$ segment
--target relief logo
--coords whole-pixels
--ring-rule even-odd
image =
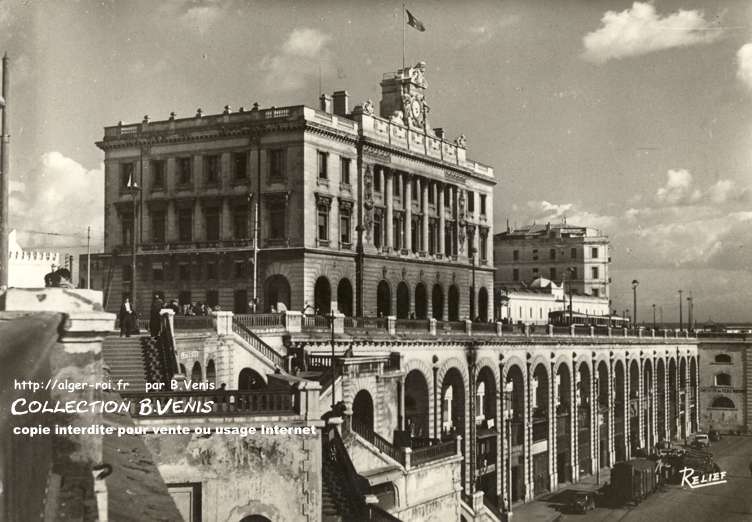
[[[695,469],[686,467],[680,470],[682,474],[682,479],[681,483],[682,487],[687,486],[692,489],[697,488],[727,483],[726,476],[728,472],[724,471],[702,474],[695,474]]]

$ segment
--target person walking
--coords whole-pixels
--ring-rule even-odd
[[[129,337],[133,329],[133,318],[135,317],[135,313],[128,297],[125,297],[121,306],[118,316],[120,327],[120,337]]]
[[[163,302],[159,295],[160,294],[155,294],[152,303],[150,311],[150,315],[149,328],[151,336],[156,339],[159,335],[161,330],[161,319],[160,312],[163,306]]]

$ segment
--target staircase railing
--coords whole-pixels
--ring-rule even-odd
[[[426,462],[448,457],[456,454],[457,443],[455,439],[445,442],[412,449],[411,462],[412,466],[417,466]]]
[[[348,503],[347,508],[354,520],[368,520],[367,507],[363,498],[368,492],[368,482],[357,473],[338,431],[333,425],[328,425],[324,430],[322,438],[322,463],[324,467],[329,467],[333,472],[328,475],[338,481],[340,489],[344,492],[344,498],[338,499]],[[342,506],[337,505],[338,511],[341,511]],[[339,513],[343,516],[348,513]]]
[[[268,345],[262,340],[251,330],[233,318],[232,327],[234,332],[242,338],[252,347],[277,367],[281,369],[286,369],[285,362],[285,357]]]
[[[352,422],[352,430],[362,437],[374,446],[380,451],[404,466],[406,463],[405,455],[403,450],[393,445],[387,440],[374,431],[368,426],[354,420]]]

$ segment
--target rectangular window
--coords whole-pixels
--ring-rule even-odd
[[[243,180],[247,179],[248,173],[248,153],[244,152],[238,152],[232,154],[233,174],[235,180]]]
[[[380,193],[382,189],[381,185],[383,172],[381,169],[375,169],[374,171],[373,182],[373,190],[378,193]]]
[[[286,176],[285,167],[285,150],[283,149],[268,150],[269,168],[269,176],[271,180],[278,180],[276,181],[284,180]]]
[[[215,262],[207,262],[206,267],[206,275],[207,279],[212,280],[218,279],[217,278],[217,263]]]
[[[220,157],[217,155],[210,155],[205,157],[206,185],[216,185],[219,183],[220,173]]]
[[[286,205],[280,201],[276,201],[269,207],[269,239],[278,240],[286,238]]]
[[[176,158],[176,166],[177,184],[180,186],[187,186],[191,184],[192,180],[192,158],[188,157]]]
[[[382,236],[383,232],[382,223],[382,217],[380,213],[374,213],[373,232],[373,239],[375,247],[380,249],[382,245]]]
[[[240,279],[244,278],[246,274],[245,268],[246,264],[242,261],[235,261],[233,267],[234,265],[234,276],[236,279]]]
[[[482,262],[488,261],[487,260],[487,234],[482,233],[480,236],[480,258]]]
[[[435,190],[433,183],[429,183],[428,188],[428,203],[430,204],[434,204],[435,198],[434,194]]]
[[[480,198],[480,214],[482,215],[486,215],[487,211],[486,206],[486,195],[481,193]]]
[[[577,249],[575,248],[571,248],[570,253],[571,260],[572,259],[576,259],[577,257]]]
[[[132,213],[126,213],[121,215],[121,219],[122,245],[129,246],[131,245],[133,240],[134,226],[134,221]]]
[[[181,263],[179,266],[178,274],[181,281],[186,281],[191,279],[190,274],[190,269],[188,264],[186,263]]]
[[[217,207],[210,207],[205,209],[206,240],[211,241],[215,241],[219,240],[220,232],[220,209]]]
[[[513,275],[512,277],[514,281],[519,281],[519,270],[518,268],[514,268],[513,271]]]
[[[206,293],[207,306],[210,308],[214,308],[219,305],[219,292],[216,290],[207,290]]]
[[[467,191],[467,211],[471,213],[475,213],[475,195],[473,191]]]
[[[164,267],[162,263],[152,263],[152,281],[164,281]]]
[[[594,287],[591,291],[592,296],[597,297],[599,297],[599,289],[595,288]]]
[[[318,157],[318,179],[328,179],[328,155],[326,152],[318,151],[317,155]]]
[[[165,240],[166,218],[165,211],[159,210],[151,213],[151,231],[152,241],[156,243],[163,243]]]
[[[599,250],[597,247],[593,247],[591,250],[591,257],[595,259],[597,259],[599,256]]]
[[[233,209],[233,235],[235,239],[245,239],[249,238],[248,233],[248,208],[240,206]]]
[[[539,274],[539,270],[538,268],[534,268],[532,269],[533,277],[536,278],[537,278]]]
[[[165,188],[165,160],[152,160],[150,164],[151,175],[152,183],[152,190],[161,190]]]
[[[554,248],[550,249],[549,254],[550,260],[555,260],[556,258],[556,249],[552,249]]]
[[[136,181],[134,178],[135,168],[135,163],[130,162],[120,164],[120,184],[121,190],[127,189],[132,183]]]
[[[599,277],[599,267],[591,267],[591,275],[593,279],[598,279]]]
[[[328,241],[328,210],[323,207],[319,207],[318,212],[317,232],[317,236],[319,241]]]
[[[532,254],[532,259],[536,261],[538,260],[538,251],[537,249],[533,249]]]
[[[350,217],[349,213],[343,213],[340,217],[340,241],[342,245],[350,245],[351,241],[350,230]]]
[[[393,195],[398,198],[399,198],[401,191],[401,181],[399,176],[394,174],[392,176]]]
[[[418,199],[418,187],[417,178],[413,177],[411,181],[411,200],[413,201],[417,201]]]
[[[182,208],[178,210],[178,233],[180,241],[192,241],[193,223],[193,210],[190,208]]]
[[[341,184],[349,186],[350,184],[350,176],[351,158],[341,158],[340,162],[341,172]]]
[[[514,250],[513,253],[513,259],[514,261],[518,261],[519,259],[519,250]]]
[[[551,267],[549,273],[549,279],[553,281],[555,281],[557,277],[557,271],[555,267]]]
[[[474,233],[470,232],[468,232],[467,237],[467,250],[468,256],[474,259],[473,253],[474,247],[475,249],[474,238]],[[477,250],[476,253],[477,255]]]
[[[122,266],[122,273],[123,281],[126,282],[130,282],[132,279],[132,275],[133,273],[131,264],[127,264]]]
[[[571,267],[570,278],[572,280],[576,280],[578,276],[577,269],[576,267]]]

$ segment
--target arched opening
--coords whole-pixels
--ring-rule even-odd
[[[291,304],[291,295],[289,282],[285,276],[277,274],[267,278],[264,284],[264,305],[263,312],[270,313],[273,307],[278,312],[282,309],[289,309]]]
[[[677,371],[675,359],[671,358],[669,362],[669,424],[670,436],[672,440],[676,440],[678,436],[678,411],[677,388]]]
[[[549,381],[547,369],[544,364],[537,364],[533,372],[532,380],[529,384],[530,388],[532,419],[532,432],[534,449],[540,447],[536,442],[543,441],[548,441]],[[537,495],[550,489],[548,466],[548,453],[547,446],[532,455],[533,471],[533,495]]]
[[[663,359],[659,358],[656,367],[656,378],[657,382],[656,399],[656,409],[657,425],[658,441],[664,441],[666,438],[666,418],[665,395],[665,365]]]
[[[735,405],[733,401],[727,397],[721,396],[714,399],[712,403],[711,407],[716,408],[725,408],[734,409]]]
[[[652,414],[654,406],[654,400],[652,382],[653,379],[652,364],[650,360],[646,359],[643,366],[643,391],[642,398],[643,402],[644,418],[643,429],[644,427],[643,440],[647,449],[653,448],[655,444]]]
[[[328,279],[322,275],[316,281],[314,287],[314,307],[316,315],[323,315],[331,313],[331,286]]]
[[[634,455],[637,450],[641,447],[640,433],[639,428],[639,395],[640,391],[639,384],[640,373],[639,366],[636,360],[632,360],[629,366],[629,414],[630,436],[630,443],[631,455]]]
[[[438,283],[433,286],[432,295],[432,317],[438,321],[443,320],[444,300],[443,289]]]
[[[448,317],[449,321],[459,321],[459,291],[456,285],[452,285],[449,289],[448,300]]]
[[[598,386],[596,390],[596,399],[597,413],[596,417],[597,421],[598,450],[596,453],[598,460],[596,465],[602,467],[608,467],[610,462],[609,447],[609,377],[608,366],[604,361],[600,361],[597,366]]]
[[[487,366],[483,366],[478,373],[476,385],[475,410],[477,430],[476,459],[478,463],[478,471],[479,475],[476,482],[477,489],[484,491],[484,497],[489,498],[494,505],[498,505],[499,496],[497,489],[497,471],[493,465],[496,460],[497,452],[497,434],[500,429],[496,416],[497,400],[496,378],[492,369]]]
[[[425,377],[419,370],[413,369],[407,375],[405,381],[405,408],[406,430],[410,433],[411,438],[426,439],[430,438],[429,411],[429,391],[427,382]]]
[[[206,381],[210,383],[216,384],[216,371],[214,359],[210,359],[207,363],[206,370]]]
[[[260,515],[249,515],[251,516],[247,516],[240,520],[240,522],[272,522],[270,519],[264,516]]]
[[[199,362],[195,362],[192,368],[191,376],[191,380],[195,382],[202,381],[203,379],[201,366]]]
[[[407,284],[402,280],[397,287],[397,319],[405,319],[409,318],[410,308],[410,299],[409,290]]]
[[[591,394],[590,390],[591,384],[591,374],[590,369],[586,363],[580,363],[578,369],[576,385],[577,415],[578,436],[579,468],[580,476],[586,475],[592,473],[591,444]]]
[[[427,319],[428,308],[427,305],[427,293],[425,284],[421,282],[416,285],[415,290],[415,314],[417,319]]]
[[[560,364],[557,370],[555,383],[558,388],[557,393],[559,402],[556,407],[557,445],[556,464],[558,484],[572,481],[571,451],[570,447],[571,435],[571,376],[568,364]]]
[[[488,292],[485,287],[480,287],[478,295],[478,319],[482,322],[488,322],[488,307],[489,301]]]
[[[369,392],[365,390],[360,390],[353,399],[352,410],[352,421],[353,429],[359,433],[370,433],[374,431],[374,412],[373,401]]]
[[[624,399],[625,389],[625,371],[622,361],[617,360],[614,366],[614,437],[615,461],[625,461],[627,457],[626,434],[625,430],[626,408],[626,404]]]
[[[377,289],[377,317],[386,317],[391,315],[391,293],[389,285],[385,280],[379,282]]]
[[[687,385],[687,366],[685,357],[681,357],[679,364],[679,380],[680,396],[679,415],[680,435],[683,439],[687,437],[687,423],[686,421],[689,408],[688,407],[688,394],[686,389]]]
[[[444,377],[441,390],[441,437],[443,441],[456,440],[456,436],[463,436],[463,442],[461,446],[462,455],[466,454],[465,447],[467,442],[464,437],[465,419],[465,386],[462,374],[457,368],[452,368],[447,371]],[[461,483],[465,485],[465,466],[461,466]]]
[[[350,318],[353,314],[353,292],[351,282],[346,278],[340,279],[337,289],[337,304],[339,312]]]
[[[186,369],[185,365],[181,363],[179,366],[181,375],[185,376],[187,375],[186,370]]]
[[[511,420],[509,425],[511,433],[507,436],[511,438],[512,453],[523,455],[524,438],[525,379],[521,369],[517,365],[513,365],[508,369],[506,382],[505,395],[508,390],[512,394],[505,398],[503,405],[504,410],[511,410]],[[512,479],[511,496],[513,501],[524,500],[525,494],[526,459],[519,459],[511,458],[511,471]],[[506,401],[511,399],[511,405]]]
[[[240,372],[238,379],[238,390],[259,390],[264,389],[266,385],[261,375],[249,368],[243,368]]]
[[[726,364],[731,364],[731,359],[730,355],[726,354],[717,354],[714,359],[715,363]]]

